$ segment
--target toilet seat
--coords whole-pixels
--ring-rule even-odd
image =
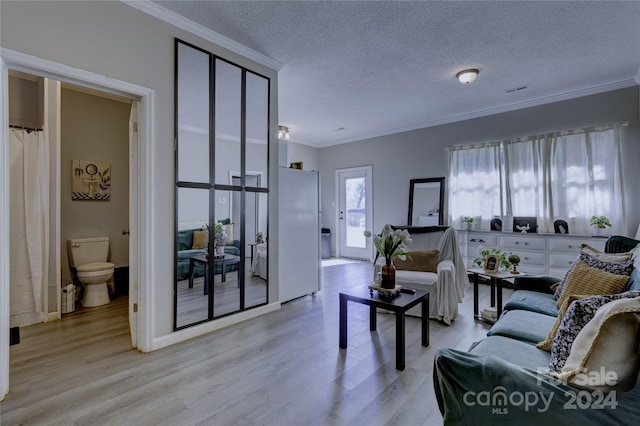
[[[80,272],[89,272],[100,271],[108,269],[111,269],[115,267],[115,264],[110,262],[92,262],[94,263],[90,263],[82,265],[77,267],[77,271]]]

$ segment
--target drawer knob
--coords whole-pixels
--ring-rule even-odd
[[[573,248],[573,245],[569,244],[568,247],[569,249]]]
[[[526,260],[530,259],[529,258],[525,256],[524,259]]]
[[[517,241],[514,243],[517,245],[520,243]]]
[[[528,242],[525,242],[524,245],[528,245]]]

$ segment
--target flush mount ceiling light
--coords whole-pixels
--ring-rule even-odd
[[[467,84],[473,82],[477,77],[479,73],[479,69],[468,69],[460,71],[456,75],[456,76],[460,83],[465,84]]]
[[[288,140],[290,137],[289,132],[290,132],[288,127],[286,126],[279,125],[278,128],[278,139],[284,139]]]

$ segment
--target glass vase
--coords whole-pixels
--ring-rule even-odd
[[[381,287],[385,289],[395,289],[395,275],[396,269],[392,261],[387,264],[386,263],[382,266],[381,271]]]

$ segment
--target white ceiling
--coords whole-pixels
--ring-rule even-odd
[[[279,74],[279,123],[291,127],[291,140],[319,147],[404,131],[638,84],[640,80],[640,2],[636,1],[540,1],[440,1],[173,1],[153,2],[283,64]],[[481,71],[476,82],[464,86],[455,79],[456,71],[476,67]],[[503,91],[527,85],[527,89],[508,94]]]

